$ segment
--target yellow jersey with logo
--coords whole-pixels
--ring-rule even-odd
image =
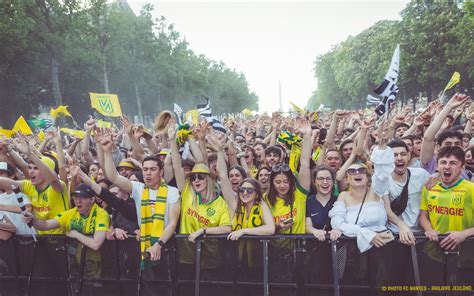
[[[54,218],[58,221],[62,228],[66,230],[66,231],[75,230],[85,235],[93,235],[97,231],[107,231],[109,228],[109,224],[110,218],[107,212],[94,203],[91,208],[90,212],[88,216],[84,216],[79,213],[76,208],[71,209],[67,211],[60,213]]]
[[[294,193],[295,199],[292,205],[286,205],[284,200],[280,197],[276,197],[276,202],[274,206],[267,202],[269,205],[276,224],[288,219],[292,218],[294,222],[292,227],[289,229],[280,229],[277,231],[281,234],[305,234],[305,227],[306,203],[308,191],[304,190],[298,182]]]
[[[474,208],[473,203],[474,183],[461,179],[451,187],[445,188],[439,183],[437,184],[430,190],[423,188],[420,209],[428,212],[430,221],[433,228],[443,234],[450,231],[459,231],[474,227],[473,214]]]
[[[63,192],[56,192],[50,184],[44,190],[40,191],[28,179],[21,182],[20,190],[29,197],[33,208],[33,213],[36,219],[47,220],[54,218],[59,213],[66,211],[70,208],[68,190],[66,185],[64,182],[60,181],[63,188]],[[44,231],[38,230],[38,234],[64,234],[64,230],[60,228]]]
[[[193,205],[193,196],[190,182],[187,180],[182,194],[182,198],[180,222],[180,234],[189,234],[203,228],[207,228],[221,226],[231,226],[227,204],[221,195],[209,203],[202,203],[199,197],[196,206]],[[216,268],[220,262],[219,249],[219,241],[215,239],[206,239],[202,246],[201,264],[202,268]],[[195,260],[195,244],[183,239],[178,239],[178,246],[179,262],[186,264],[194,264]]]
[[[198,202],[195,207],[193,204],[193,195],[191,192],[190,183],[187,179],[182,195],[182,201],[180,221],[180,234],[189,234],[201,228],[206,228],[220,226],[230,226],[231,224],[229,216],[227,204],[221,195],[209,203],[202,203],[198,195]]]

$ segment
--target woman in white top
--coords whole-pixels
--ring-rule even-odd
[[[341,192],[331,211],[329,213],[332,228],[339,230],[347,237],[357,237],[357,245],[361,253],[369,250],[372,246],[381,247],[393,239],[393,235],[386,229],[387,215],[382,198],[374,192],[369,183],[370,177],[367,166],[362,163],[353,163],[356,156],[362,149],[363,141],[367,127],[367,123],[362,126],[359,136],[357,148],[353,150],[352,154],[337,174],[344,174],[349,187],[348,191]]]

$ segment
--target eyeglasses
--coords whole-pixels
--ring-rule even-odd
[[[190,177],[190,181],[193,182],[197,180],[205,180],[206,177],[205,174],[199,173],[194,173],[196,174],[191,174]]]
[[[250,187],[240,187],[239,190],[240,193],[244,193],[253,194],[255,191],[255,189]]]
[[[350,168],[347,170],[347,174],[350,175],[362,174],[366,174],[367,173],[367,169],[363,167],[359,167],[361,168]]]
[[[272,171],[272,172],[277,173],[282,172],[286,172],[290,171],[290,167],[286,164],[277,164],[273,166]]]
[[[322,181],[332,182],[332,177],[317,177],[315,178],[317,181],[324,182]]]

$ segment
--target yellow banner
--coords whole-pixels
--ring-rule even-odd
[[[294,102],[289,101],[289,102],[294,110],[299,113],[301,114],[305,114],[305,110],[302,108],[293,103]]]
[[[112,123],[110,122],[99,120],[98,119],[96,123],[97,127],[102,128],[112,128]]]
[[[456,84],[460,82],[460,73],[458,72],[454,72],[450,80],[444,90],[445,91],[451,88],[456,85]]]
[[[82,139],[85,137],[85,132],[81,130],[75,130],[67,128],[61,128],[60,131],[71,135],[77,138]]]
[[[54,109],[52,108],[50,112],[51,117],[52,117],[55,119],[60,116],[67,116],[72,117],[72,116],[68,110],[68,106],[59,105],[56,109]]]
[[[189,121],[193,123],[194,125],[198,125],[199,121],[199,110],[195,109],[191,110],[189,110],[185,115],[185,121]]]
[[[122,112],[118,97],[116,94],[106,94],[90,93],[91,107],[97,110],[101,114],[105,116],[114,117],[118,117],[122,116]]]
[[[23,116],[20,116],[15,123],[13,128],[12,131],[13,132],[21,131],[22,134],[27,135],[32,135],[33,133]]]
[[[5,137],[10,138],[13,136],[14,132],[11,130],[4,129],[0,129],[0,134],[3,134]]]

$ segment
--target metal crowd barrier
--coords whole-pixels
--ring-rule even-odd
[[[73,239],[62,236],[41,236],[36,244],[30,237],[17,236],[7,241],[0,241],[0,296],[52,295],[197,295],[334,295],[473,295],[474,275],[474,238],[469,238],[455,251],[446,252],[440,249],[437,243],[429,242],[423,237],[417,237],[417,245],[410,247],[394,241],[381,248],[374,248],[360,255],[354,239],[342,237],[338,242],[325,241],[320,242],[310,235],[245,236],[237,241],[227,241],[225,235],[211,236],[198,239],[194,244],[187,241],[187,235],[177,235],[164,248],[160,262],[153,265],[147,263],[144,269],[140,269],[140,252],[138,243],[133,237],[123,241],[106,241],[98,252],[85,247]]]

